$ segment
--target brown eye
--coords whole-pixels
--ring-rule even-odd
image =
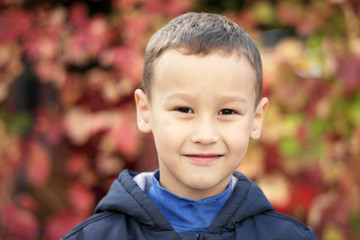
[[[175,110],[178,110],[179,112],[186,113],[193,113],[193,112],[190,108],[184,107],[180,107]]]
[[[220,111],[219,114],[220,115],[229,115],[237,113],[233,110],[229,109],[224,109]]]

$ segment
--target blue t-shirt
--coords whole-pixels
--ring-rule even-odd
[[[197,200],[188,199],[174,194],[160,186],[158,179],[159,171],[156,171],[152,178],[152,185],[149,190],[148,195],[168,220],[175,230],[179,232],[184,232],[193,231],[199,233],[204,233],[208,228],[223,207],[230,196],[232,191],[232,179],[226,190],[220,194],[206,198]]]

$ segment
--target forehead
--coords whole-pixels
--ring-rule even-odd
[[[214,94],[220,91],[240,92],[248,98],[253,98],[255,91],[256,73],[246,57],[235,54],[229,54],[219,51],[215,51],[205,55],[197,55],[183,54],[180,50],[171,49],[164,52],[156,61],[154,65],[154,75],[152,87],[152,94],[159,94],[158,90],[165,91],[169,91],[178,88],[186,89],[193,93],[198,92],[205,92],[209,94]]]

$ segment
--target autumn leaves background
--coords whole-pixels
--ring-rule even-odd
[[[157,169],[151,138],[139,134],[136,125],[132,91],[140,85],[144,47],[150,36],[173,17],[187,11],[206,11],[222,13],[246,29],[261,48],[264,68],[264,95],[271,99],[261,140],[252,142],[247,156],[240,169],[259,184],[277,209],[300,219],[314,228],[320,239],[332,240],[359,239],[360,235],[360,61],[360,4],[354,0],[280,1],[245,1],[177,0],[49,1],[3,0],[0,4],[0,239],[58,239],[73,226],[90,215],[97,201],[105,194],[113,179],[124,168],[142,171]]]

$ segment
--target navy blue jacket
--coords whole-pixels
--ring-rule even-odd
[[[108,193],[100,202],[95,210],[95,214],[85,221],[72,229],[62,240],[94,240],[104,239],[108,240],[119,239],[131,239],[148,240],[155,239],[159,240],[184,239],[228,240],[232,239],[255,240],[313,240],[317,239],[313,229],[307,226],[295,219],[277,212],[273,208],[260,189],[256,184],[246,178],[243,174],[237,172],[233,175],[238,179],[231,196],[219,214],[208,229],[205,234],[197,234],[193,232],[176,232],[167,220],[146,193],[151,183],[151,176],[144,180],[136,173],[125,170],[119,176],[112,185]]]

